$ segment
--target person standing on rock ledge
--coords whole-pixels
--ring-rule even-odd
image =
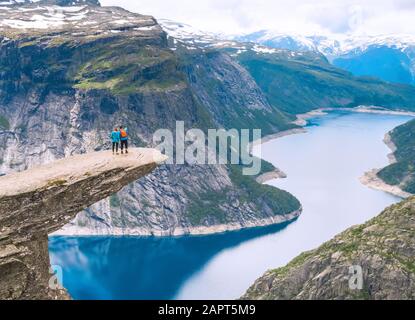
[[[120,142],[121,137],[120,135],[120,131],[119,133],[118,128],[115,128],[110,135],[110,138],[112,142],[112,151],[114,155],[115,151],[118,156],[118,150]]]
[[[124,126],[120,126],[120,131],[121,149],[121,154],[125,153],[124,152],[124,146],[125,148],[125,152],[127,155],[128,153],[128,129],[123,127]]]

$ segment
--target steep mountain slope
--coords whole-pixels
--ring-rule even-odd
[[[211,50],[194,52],[184,51],[176,51],[179,58],[182,63],[182,69],[187,75],[192,90],[196,92],[201,103],[206,106],[212,115],[214,122],[226,128],[260,128],[263,135],[271,134],[281,130],[289,129],[295,127],[290,123],[293,118],[282,112],[272,104],[269,103],[267,98],[252,78],[252,76],[234,59],[220,50]],[[223,91],[224,85],[227,89],[226,93]]]
[[[374,78],[362,77],[354,77],[349,73],[331,65],[327,61],[312,54],[295,55],[292,59],[283,59],[279,53],[255,53],[247,51],[238,55],[237,59],[251,74],[273,105],[279,106],[282,110],[292,114],[307,112],[316,108],[335,107],[355,107],[361,105],[373,105],[380,106],[395,110],[415,110],[415,87],[408,85],[387,83]]]
[[[264,30],[237,37],[235,39],[241,41],[248,41],[268,46],[274,48],[286,49],[305,52],[309,51],[318,52],[324,54],[334,65],[350,72],[357,76],[370,76],[377,77],[386,81],[408,84],[415,84],[415,37],[410,35],[348,36],[308,36],[279,33],[271,30]]]
[[[391,82],[413,84],[415,84],[415,74],[413,68],[411,58],[404,52],[399,49],[386,47],[387,46],[373,46],[375,47],[370,47],[361,53],[352,53],[341,56],[333,60],[333,64],[341,68],[349,71],[355,75],[360,76],[372,76]]]
[[[379,216],[363,225],[354,227],[341,234],[314,251],[306,252],[295,259],[285,267],[270,271],[261,277],[248,291],[242,299],[267,299],[271,300],[288,299],[374,299],[378,300],[393,299],[415,299],[415,266],[413,257],[415,253],[415,197],[387,209]],[[361,279],[359,274],[362,270]]]
[[[396,149],[393,155],[396,161],[396,162],[381,170],[378,174],[379,177],[388,184],[395,186],[399,186],[399,188],[411,194],[415,194],[415,119],[405,124],[396,128],[389,134],[391,141]]]
[[[93,1],[71,1],[69,6],[52,5],[68,3],[48,0],[33,4],[15,5],[0,8],[0,171],[4,173],[21,170],[67,156],[109,147],[108,134],[113,126],[123,124],[129,127],[131,144],[138,146],[151,146],[153,133],[160,128],[175,130],[176,121],[184,121],[186,128],[190,128],[247,127],[263,128],[265,132],[275,132],[290,126],[268,102],[248,72],[223,53],[182,55],[170,50],[165,33],[152,17],[131,13],[118,7],[101,7]],[[292,195],[278,189],[257,184],[252,177],[243,177],[239,166],[214,165],[165,165],[151,175],[82,213],[64,232],[87,234],[124,234],[161,235],[212,232],[273,223],[294,219],[299,214],[300,204]],[[202,91],[203,83],[211,83],[210,91]]]

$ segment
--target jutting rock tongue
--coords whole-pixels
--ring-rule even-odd
[[[153,149],[132,149],[128,155],[115,156],[109,151],[91,153],[67,158],[29,170],[0,177],[0,299],[64,299],[69,297],[65,290],[50,285],[52,275],[49,271],[48,234],[58,230],[75,217],[77,213],[97,202],[117,192],[130,183],[153,171],[159,164],[166,160],[165,156]]]

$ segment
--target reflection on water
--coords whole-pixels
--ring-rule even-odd
[[[63,281],[65,286],[69,291],[74,299],[173,299],[184,282],[217,254],[227,249],[231,249],[248,240],[277,232],[285,228],[287,224],[266,227],[204,237],[147,238],[131,237],[50,237],[49,246],[52,264],[63,266],[64,270]]]
[[[273,180],[270,184],[291,192],[301,201],[304,211],[300,218],[292,224],[203,237],[190,237],[159,239],[151,238],[76,238],[58,237],[49,239],[52,264],[62,265],[64,285],[75,299],[231,299],[240,297],[253,281],[269,269],[284,265],[301,252],[315,248],[335,235],[353,225],[362,223],[375,216],[387,206],[398,201],[396,197],[370,189],[360,184],[359,179],[365,172],[375,167],[384,167],[387,163],[387,155],[390,151],[382,141],[386,132],[411,119],[405,116],[380,115],[335,112],[313,119],[306,134],[294,135],[268,142],[262,146],[262,157],[280,168],[289,175],[287,179]]]

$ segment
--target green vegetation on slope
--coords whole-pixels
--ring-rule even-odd
[[[40,35],[34,41],[32,35],[29,42],[25,37],[20,39],[11,45],[9,55],[17,57],[13,63],[6,59],[0,62],[0,70],[6,72],[0,82],[0,95],[12,95],[11,89],[2,92],[2,88],[45,88],[59,92],[64,92],[73,88],[87,90],[93,89],[110,91],[113,95],[124,96],[140,92],[163,91],[183,86],[186,79],[183,73],[179,72],[176,57],[172,51],[158,43],[153,43],[139,37],[133,36],[108,37],[103,36],[83,41],[65,36],[65,41],[57,42],[46,35]],[[12,80],[20,85],[6,87]]]
[[[390,134],[391,138],[397,149],[394,154],[396,158],[397,162],[386,167],[379,172],[378,176],[387,183],[391,185],[397,185],[403,190],[410,193],[415,194],[415,119],[394,129]]]
[[[216,223],[223,224],[227,222],[227,211],[224,207],[228,201],[227,194],[230,190],[221,190],[220,192],[216,192],[213,190],[212,190],[199,194],[193,194],[189,197],[191,201],[187,209],[186,213],[188,217],[190,222],[193,226],[197,226],[210,223],[213,221]]]
[[[9,130],[10,126],[8,119],[3,116],[0,115],[0,129],[7,130]]]
[[[239,65],[222,52],[214,50],[208,50],[204,52],[183,52],[177,53],[180,68],[187,76],[189,85],[198,95],[203,100],[202,104],[209,110],[216,123],[228,129],[233,128],[237,129],[254,128],[261,129],[263,136],[275,133],[279,131],[293,128],[296,126],[291,123],[296,118],[282,112],[278,108],[271,106],[264,108],[262,106],[268,106],[265,96],[258,89],[256,92],[252,86],[254,82],[250,77],[246,79],[235,78],[235,75],[244,76]],[[246,84],[244,81],[251,82]]]
[[[120,202],[119,198],[117,194],[113,194],[115,195],[111,195],[109,199],[110,199],[110,204],[111,208],[116,208],[120,207]]]
[[[354,77],[349,73],[333,66],[323,59],[319,59],[305,55],[289,59],[278,54],[259,54],[252,51],[248,51],[239,55],[237,59],[251,74],[273,105],[288,113],[295,114],[305,113],[314,109],[329,107],[353,107],[361,105],[372,105],[381,106],[392,109],[398,109],[415,110],[415,88],[408,85],[394,84],[388,83],[369,77]]]
[[[244,196],[246,200],[254,203],[259,206],[267,206],[270,208],[274,215],[281,215],[298,210],[301,206],[300,202],[288,192],[279,189],[268,185],[259,184],[255,181],[254,177],[243,175],[241,166],[231,165],[233,166],[229,166],[230,175],[232,182],[246,192]],[[266,212],[265,208],[261,208]]]
[[[228,188],[217,192],[211,191],[201,194],[193,194],[191,197],[191,203],[186,213],[193,225],[212,224],[212,220],[216,223],[229,223],[228,211],[240,207],[250,205],[253,212],[257,213],[259,218],[268,218],[272,216],[284,215],[298,210],[302,207],[300,203],[294,196],[287,192],[271,186],[258,184],[255,180],[255,177],[243,175],[242,170],[243,166],[233,165],[229,165],[228,169],[231,180],[233,184],[232,188]]]
[[[168,50],[149,45],[143,46],[142,44],[131,39],[121,39],[107,43],[98,43],[94,46],[84,49],[87,51],[83,56],[88,57],[78,68],[72,77],[75,83],[74,87],[81,89],[107,89],[116,95],[126,95],[144,91],[163,91],[175,86],[183,83],[185,79],[183,75],[177,71],[177,62],[173,54]]]

